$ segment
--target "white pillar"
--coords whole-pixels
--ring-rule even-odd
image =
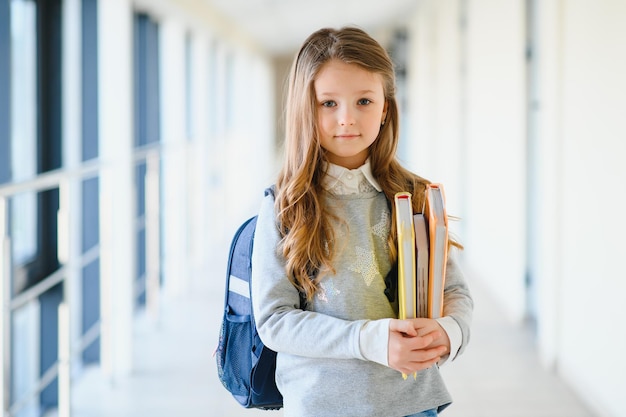
[[[82,149],[81,136],[82,115],[81,102],[81,77],[82,73],[81,62],[81,0],[65,0],[63,4],[63,114],[63,165],[65,169],[74,170],[80,166]],[[81,324],[82,311],[81,294],[82,283],[81,276],[81,264],[77,261],[82,255],[81,241],[82,219],[81,203],[82,199],[82,179],[73,177],[67,181],[66,199],[67,208],[67,237],[68,250],[66,265],[68,269],[64,291],[64,298],[69,308],[69,323],[70,349],[79,345],[82,331]],[[82,362],[78,358],[71,366],[78,365]]]
[[[174,16],[160,21],[160,69],[162,140],[165,150],[162,158],[163,216],[163,259],[164,289],[166,293],[176,296],[185,292],[188,282],[187,262],[186,255],[188,251],[187,210],[187,173],[188,173],[185,102],[185,76],[185,28]]]
[[[100,179],[101,306],[101,360],[103,371],[113,381],[130,373],[132,365],[133,285],[135,274],[136,232],[134,194],[134,181],[135,173],[132,152],[133,143],[132,128],[133,103],[132,98],[132,5],[130,0],[109,0],[98,2],[99,92],[99,135],[100,157],[105,166],[102,171]]]
[[[195,34],[192,50],[193,57],[192,62],[192,88],[194,92],[192,99],[193,127],[192,149],[190,165],[191,165],[189,190],[190,216],[191,221],[190,234],[190,253],[193,258],[191,264],[194,268],[189,272],[192,278],[201,276],[202,271],[206,271],[210,265],[207,261],[209,248],[208,209],[207,201],[210,201],[209,189],[210,185],[210,172],[208,160],[208,155],[210,151],[208,139],[209,102],[209,84],[208,51],[209,45],[206,35]]]
[[[560,296],[562,273],[559,263],[561,255],[559,247],[561,234],[560,225],[561,200],[559,191],[562,187],[561,173],[562,169],[562,111],[561,100],[563,69],[562,18],[560,0],[552,0],[538,3],[539,29],[540,36],[536,53],[539,60],[540,84],[541,93],[539,135],[537,155],[539,159],[537,166],[537,174],[541,179],[537,184],[538,199],[541,203],[535,228],[541,233],[533,244],[537,246],[536,252],[537,318],[537,336],[540,356],[544,366],[551,367],[556,365],[559,348],[559,337],[561,302]]]

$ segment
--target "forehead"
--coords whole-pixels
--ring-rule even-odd
[[[316,94],[333,94],[345,92],[369,90],[376,93],[383,93],[383,80],[381,75],[367,70],[358,65],[336,60],[331,60],[322,66],[314,80],[314,85]]]

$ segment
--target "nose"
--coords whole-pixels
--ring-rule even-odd
[[[350,126],[355,124],[355,118],[353,112],[353,110],[348,106],[344,106],[341,110],[338,115],[338,121],[340,126]]]

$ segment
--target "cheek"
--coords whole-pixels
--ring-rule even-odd
[[[378,133],[381,129],[382,128],[381,123],[381,116],[379,116],[383,113],[375,113],[375,114],[368,118],[367,127],[368,131]]]
[[[329,131],[330,123],[331,123],[328,116],[318,115],[317,123],[319,132],[323,134],[328,131]]]

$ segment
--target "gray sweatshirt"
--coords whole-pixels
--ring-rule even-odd
[[[405,381],[399,372],[384,365],[386,361],[373,361],[366,351],[386,351],[388,340],[388,318],[397,318],[397,311],[384,294],[384,279],[391,267],[388,256],[387,238],[391,225],[389,208],[384,194],[370,187],[367,191],[348,195],[325,194],[325,203],[344,222],[335,222],[335,275],[324,277],[313,300],[308,303],[306,311],[301,311],[298,292],[288,279],[284,270],[285,260],[277,250],[280,238],[277,226],[273,198],[268,196],[263,202],[258,217],[252,261],[252,298],[256,324],[261,338],[268,347],[278,352],[276,375],[277,385],[284,398],[284,415],[296,417],[403,416],[434,408],[442,409],[452,401],[437,366],[418,372],[416,381],[411,375]],[[457,323],[462,335],[462,342],[458,352],[453,352],[452,358],[462,352],[469,339],[469,327],[473,304],[466,282],[452,255],[448,258],[443,314]]]

